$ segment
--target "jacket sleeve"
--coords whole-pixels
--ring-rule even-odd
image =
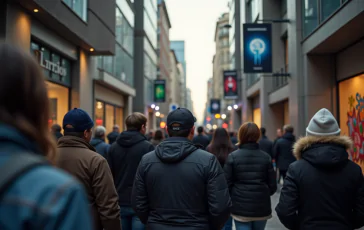
[[[277,190],[277,186],[276,173],[273,167],[272,159],[269,156],[268,169],[268,185],[270,190],[270,194],[273,195]]]
[[[284,183],[283,187],[281,191],[280,199],[276,209],[277,214],[281,222],[286,228],[291,229],[297,229],[298,221],[298,214],[297,214],[299,202],[299,195],[298,186],[296,181],[296,177],[293,166],[290,164]]]
[[[147,193],[143,176],[143,170],[144,172],[143,165],[143,160],[142,160],[139,165],[134,181],[134,185],[132,191],[132,196],[131,200],[132,206],[137,215],[140,219],[143,224],[147,224],[149,212],[149,203]]]
[[[273,144],[272,156],[275,161],[277,162],[277,160],[279,153],[279,140],[278,140],[274,143],[276,144]]]
[[[353,210],[354,214],[354,228],[357,229],[358,229],[364,226],[364,180],[361,169],[359,173],[358,188],[356,196],[356,200],[355,205]]]
[[[229,190],[232,188],[234,181],[233,164],[233,158],[232,154],[229,154],[224,166],[224,171],[225,177],[227,181],[227,183]]]
[[[115,188],[111,172],[107,162],[104,158],[97,158],[99,159],[95,169],[93,177],[92,186],[93,192],[96,198],[95,199],[98,211],[104,230],[121,230],[120,209],[118,203],[118,195]]]
[[[230,214],[231,201],[227,184],[223,171],[216,157],[212,156],[209,163],[207,170],[208,170],[207,175],[208,173],[207,182],[207,193],[208,201],[209,215],[210,229],[213,230],[222,228],[228,219]]]
[[[42,227],[38,229],[50,230],[55,229],[93,229],[93,223],[91,217],[91,211],[87,200],[86,195],[81,185],[71,182],[66,185],[61,187],[57,192],[57,201],[52,203],[48,205],[46,210],[48,211],[49,219],[47,223],[47,227]]]

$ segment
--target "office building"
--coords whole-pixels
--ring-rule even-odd
[[[187,104],[186,97],[187,79],[186,75],[187,75],[186,69],[185,50],[185,41],[171,41],[171,49],[174,50],[178,62],[182,64],[184,74],[183,79],[182,96],[183,100],[181,102],[180,107],[186,107],[186,102]]]

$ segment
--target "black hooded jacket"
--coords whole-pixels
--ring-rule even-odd
[[[333,136],[329,137],[306,137],[301,139],[295,144],[294,153],[299,160],[290,165],[282,190],[279,203],[275,209],[281,221],[288,229],[299,230],[350,230],[359,228],[364,225],[364,181],[361,169],[358,165],[348,159],[348,154],[346,150],[352,146],[352,142],[349,137],[341,136]]]
[[[296,140],[295,136],[291,133],[286,133],[281,137],[283,138],[278,139],[275,145],[274,144],[273,157],[276,160],[277,168],[281,170],[286,170],[288,169],[290,164],[296,160],[293,154],[293,146]]]
[[[131,193],[133,185],[135,175],[139,164],[143,156],[147,153],[154,150],[154,146],[149,142],[147,141],[146,137],[139,132],[135,131],[125,131],[120,134],[117,140],[110,148],[107,158],[113,177],[114,181],[119,197],[119,206],[131,206]]]
[[[144,156],[140,164],[135,180],[132,197],[132,204],[136,213],[149,230],[220,230],[229,217],[229,209],[231,202],[227,185],[222,169],[215,156],[194,146],[192,142],[185,138],[172,137],[166,140],[156,147],[156,150]]]

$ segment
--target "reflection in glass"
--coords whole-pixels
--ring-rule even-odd
[[[303,22],[304,32],[303,30],[304,36],[304,37],[308,36],[318,25],[318,1],[316,0],[304,0],[303,3],[304,5],[303,10],[304,10],[303,15],[304,19]]]
[[[104,126],[104,107],[105,107],[104,103],[100,101],[96,101],[95,106],[95,120],[96,126]]]
[[[119,9],[117,7],[116,9],[116,25],[115,29],[116,41],[120,44],[122,44],[123,26],[123,17]]]
[[[123,130],[123,122],[124,118],[123,117],[123,109],[119,107],[116,107],[115,110],[115,124],[118,125],[119,125],[121,133]]]
[[[323,21],[328,18],[331,14],[339,8],[341,4],[341,0],[321,0],[321,21]]]
[[[107,104],[106,103],[105,112],[105,124],[106,132],[108,133],[112,132],[112,130],[115,120],[114,106]]]

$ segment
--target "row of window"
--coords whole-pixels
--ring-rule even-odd
[[[105,103],[105,102],[97,100],[95,106],[95,119],[96,126],[104,126],[106,129],[107,134],[111,132],[112,132],[113,126],[116,124],[123,128],[123,119],[124,121],[123,114],[123,109],[120,107]]]
[[[350,0],[302,0],[303,8],[303,36],[305,37],[312,33],[318,26],[320,24],[333,14],[341,5]]]
[[[73,10],[83,21],[87,21],[87,0],[63,0],[63,2]]]

